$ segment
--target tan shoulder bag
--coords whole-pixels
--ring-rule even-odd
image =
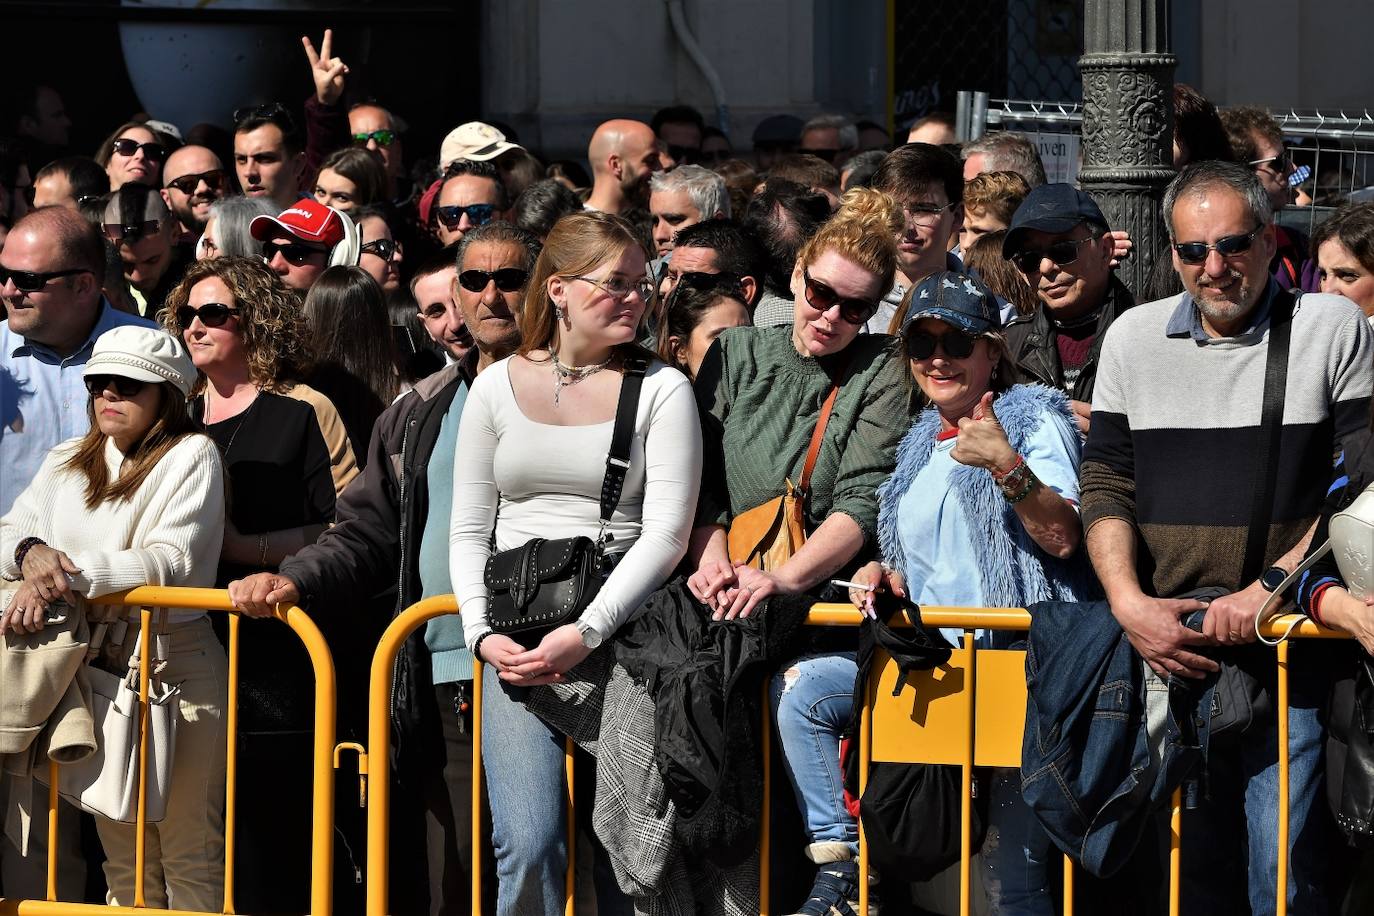
[[[839,390],[839,382],[834,382],[822,407],[808,449],[799,486],[795,487],[789,477],[784,494],[740,514],[732,520],[727,537],[728,553],[732,561],[767,571],[779,568],[798,551],[807,538],[805,527],[805,510],[810,491],[811,476],[819,453],[824,433]]]

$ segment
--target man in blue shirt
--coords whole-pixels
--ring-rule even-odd
[[[75,210],[51,206],[30,213],[12,228],[0,253],[0,298],[8,320],[0,324],[0,515],[5,514],[36,473],[49,449],[63,441],[83,435],[89,430],[88,394],[81,374],[97,337],[113,327],[129,324],[152,326],[151,322],[113,309],[101,294],[106,262],[104,244],[96,229]],[[46,863],[46,818],[34,818],[27,858],[8,842],[0,845],[5,893],[12,897],[44,899]],[[78,811],[63,801],[60,805],[58,891],[60,899],[82,900],[85,892],[85,863],[80,848]]]

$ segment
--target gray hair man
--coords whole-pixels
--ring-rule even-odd
[[[833,165],[846,160],[858,151],[859,143],[857,128],[853,121],[844,116],[835,114],[824,114],[812,118],[803,125],[800,136],[799,152],[816,156]]]
[[[652,220],[652,235],[657,254],[662,257],[672,251],[676,232],[708,219],[730,218],[731,214],[728,190],[723,179],[712,171],[696,165],[682,165],[668,172],[657,172],[651,175],[649,208]]]
[[[961,153],[964,165],[964,180],[968,181],[980,173],[991,171],[1011,171],[1020,174],[1033,189],[1047,183],[1047,176],[1040,156],[1033,143],[1022,135],[1009,132],[988,133],[980,138],[964,145]]]

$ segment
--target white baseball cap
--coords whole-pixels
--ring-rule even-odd
[[[441,145],[439,160],[441,169],[446,169],[452,162],[462,159],[477,161],[488,161],[511,149],[523,149],[518,145],[507,141],[503,133],[490,125],[479,121],[472,121],[459,126],[453,130],[446,136]]]

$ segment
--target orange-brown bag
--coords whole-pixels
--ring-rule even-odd
[[[819,452],[825,429],[840,387],[837,381],[832,387],[821,409],[805,460],[800,484],[795,487],[789,477],[786,482],[786,490],[784,494],[740,514],[732,520],[727,536],[727,547],[731,561],[766,571],[776,570],[795,554],[806,541],[805,514],[812,474]]]

